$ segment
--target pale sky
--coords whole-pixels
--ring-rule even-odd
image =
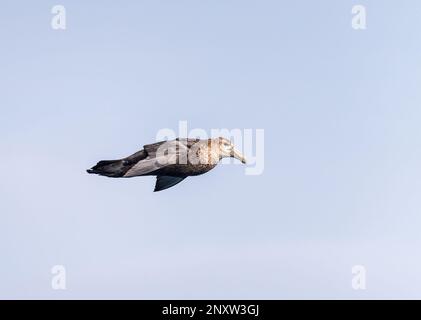
[[[85,299],[89,298],[176,299],[403,298],[421,298],[421,196],[421,123],[421,64],[420,55],[421,3],[416,1],[279,1],[223,0],[109,1],[17,1],[0,2],[0,147],[1,151],[0,192],[0,298]],[[153,193],[154,178],[113,179],[86,174],[85,170],[100,160],[124,157],[153,141],[160,128],[176,128],[185,119],[191,128],[265,129],[265,168],[262,175],[245,175],[242,165],[223,165],[201,177],[189,178],[167,191]],[[51,29],[51,8],[58,3],[66,7],[66,30]],[[352,29],[352,7],[359,3],[367,8],[367,30]],[[52,290],[52,266],[63,265],[66,270],[66,290]],[[366,267],[366,290],[354,290],[351,286],[355,264]]]

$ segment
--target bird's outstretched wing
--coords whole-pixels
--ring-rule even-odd
[[[186,147],[190,149],[193,145],[201,141],[199,140],[201,139],[189,138],[177,138],[176,141],[177,141],[184,144]]]
[[[149,174],[157,170],[165,167],[172,164],[176,164],[181,156],[186,156],[188,152],[188,148],[187,145],[177,140],[168,141],[160,142],[144,146],[144,150],[148,156],[146,158],[141,160],[131,167],[123,177],[131,177]]]
[[[167,189],[179,183],[185,179],[185,177],[177,177],[160,175],[156,177],[157,178],[154,191],[155,192]]]
[[[180,150],[185,150],[185,148],[189,149],[195,144],[200,141],[200,139],[186,138],[176,138],[175,140],[167,141],[163,141],[157,142],[152,144],[144,145],[144,150],[150,158],[156,157],[156,155],[160,149],[164,149],[177,148]]]

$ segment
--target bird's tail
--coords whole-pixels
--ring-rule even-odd
[[[97,174],[109,177],[123,177],[126,172],[130,169],[132,165],[129,165],[129,163],[123,159],[119,160],[103,160],[98,162],[95,166],[90,169],[87,170],[87,172],[93,174]]]
[[[125,158],[117,160],[104,160],[100,161],[92,168],[87,170],[87,172],[93,174],[97,174],[109,177],[123,177],[137,162],[147,158],[147,154],[143,149]]]

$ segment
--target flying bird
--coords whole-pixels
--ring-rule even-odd
[[[178,138],[174,140],[157,142],[152,144],[145,145],[143,149],[125,158],[116,160],[104,160],[100,161],[93,167],[87,170],[88,173],[117,178],[126,178],[138,176],[156,176],[156,182],[154,192],[164,190],[173,186],[179,183],[189,176],[195,176],[203,174],[214,168],[222,158],[231,157],[238,159],[243,163],[246,163],[244,156],[234,148],[234,145],[227,139],[220,137],[212,139],[182,139]]]

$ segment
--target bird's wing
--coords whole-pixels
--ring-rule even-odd
[[[144,147],[143,147],[147,154],[149,158],[154,158],[158,150],[163,144],[168,143],[167,141],[162,141],[160,142],[154,143],[152,144],[144,145]]]
[[[154,158],[150,159],[142,160],[137,163],[131,168],[127,172],[124,176],[125,177],[130,177],[139,176],[147,174],[164,167],[168,164],[168,160],[171,160],[167,157],[160,157],[158,158]]]
[[[188,148],[190,149],[193,145],[200,141],[200,139],[188,138],[177,138],[176,141],[178,141],[183,144]]]
[[[178,141],[174,140],[173,141],[161,142],[144,146],[144,150],[147,152],[147,156],[145,159],[141,160],[134,165],[130,170],[128,170],[124,177],[131,177],[143,175],[147,174],[172,164],[176,164],[181,155],[186,155],[188,150],[186,146]]]
[[[156,177],[157,178],[154,191],[155,192],[167,189],[179,183],[185,179],[185,177],[177,177],[160,175]]]
[[[143,149],[123,159],[124,164],[128,165],[132,165],[137,163],[138,162],[147,158],[147,153]]]
[[[150,158],[152,158],[157,157],[157,153],[161,154],[167,150],[173,151],[174,150],[181,152],[185,151],[190,148],[194,140],[196,141],[196,139],[176,139],[177,140],[163,141],[152,144],[144,145],[144,149],[147,153]]]

